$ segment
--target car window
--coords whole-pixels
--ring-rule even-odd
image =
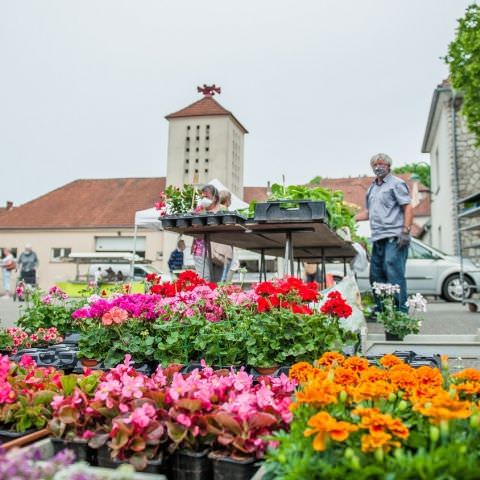
[[[433,259],[434,257],[431,251],[420,245],[414,242],[411,242],[409,250],[409,258],[420,259]]]

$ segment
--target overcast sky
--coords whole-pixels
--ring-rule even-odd
[[[433,90],[449,72],[441,59],[455,33],[456,19],[462,16],[469,1],[459,0],[245,0],[239,1],[89,0],[0,0],[0,160],[2,167],[0,207],[9,199],[21,204],[78,178],[165,176],[168,123],[163,117],[201,98],[196,85],[215,83],[222,87],[222,94],[215,98],[241,121],[249,131],[245,141],[245,185],[265,185],[267,180],[280,181],[283,172],[288,183],[304,183],[315,176],[336,177],[369,173],[369,157],[380,151],[390,153],[396,165],[428,160],[420,151]]]

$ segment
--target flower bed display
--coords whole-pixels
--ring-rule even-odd
[[[267,453],[267,479],[298,478],[321,479],[402,479],[477,478],[480,465],[480,414],[479,409],[480,371],[470,369],[451,375],[444,358],[442,370],[425,366],[415,369],[393,355],[384,355],[377,365],[369,365],[368,360],[357,357],[346,358],[337,353],[325,353],[314,365],[304,362],[294,365],[290,371],[291,378],[300,382],[292,408],[294,416],[289,433],[275,434],[279,446]]]
[[[208,363],[221,366],[246,365],[265,367],[288,365],[300,360],[312,360],[328,350],[339,349],[348,342],[356,342],[357,336],[341,328],[338,318],[350,315],[351,309],[338,292],[320,310],[315,305],[319,298],[318,285],[291,278],[259,283],[247,292],[236,286],[219,286],[204,281],[193,272],[182,272],[176,282],[163,282],[155,275],[149,276],[149,294],[119,294],[106,298],[91,296],[87,304],[72,314],[82,332],[79,344],[79,356],[103,361],[106,367],[117,365],[126,354],[131,354],[136,362],[156,361],[161,364],[198,362],[202,358]]]

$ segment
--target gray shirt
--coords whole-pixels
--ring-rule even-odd
[[[366,200],[369,215],[371,231],[371,240],[375,241],[385,238],[398,236],[401,232],[404,224],[404,215],[403,206],[411,203],[408,186],[405,181],[388,173],[380,184],[375,180],[367,191]]]

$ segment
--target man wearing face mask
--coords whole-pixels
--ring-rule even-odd
[[[405,269],[410,241],[410,233],[413,217],[413,213],[409,191],[407,184],[401,179],[392,175],[391,170],[392,160],[388,155],[380,153],[373,156],[370,161],[371,166],[376,177],[366,194],[366,200],[371,231],[371,239],[373,244],[370,267],[370,283],[385,283],[396,284],[400,286],[400,292],[397,296],[397,305],[398,309],[406,312],[407,290],[405,274]]]
[[[205,242],[201,239],[195,238],[192,244],[191,251],[194,261],[196,273],[203,278],[208,281],[218,282],[220,280],[222,271],[217,265],[213,265],[213,272],[210,272],[210,266],[207,260]],[[216,213],[219,209],[219,193],[216,187],[208,184],[201,188],[201,197],[195,209],[195,213]]]

